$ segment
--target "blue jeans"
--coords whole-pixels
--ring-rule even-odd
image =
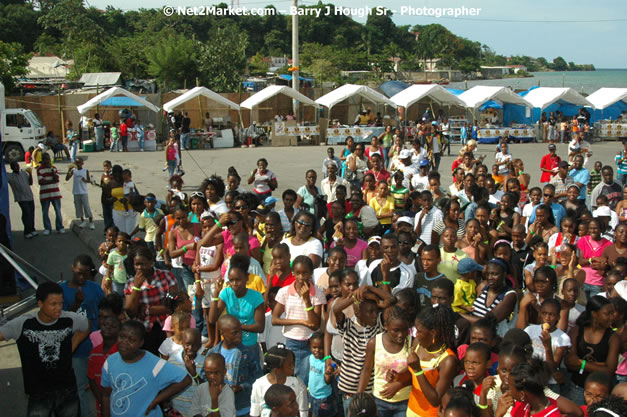
[[[566,388],[567,391],[565,397],[576,403],[576,404],[580,406],[585,404],[584,388],[578,386],[572,381],[568,381]]]
[[[180,139],[181,143],[185,149],[189,149],[190,144],[189,139],[189,133],[181,133]]]
[[[34,201],[32,200],[30,201],[19,201],[18,204],[20,206],[22,213],[21,219],[24,227],[24,233],[27,234],[31,233],[35,231],[34,217],[35,213],[35,208]]]
[[[86,389],[89,383],[87,377],[88,357],[72,357],[72,365],[76,379],[77,388],[80,407],[80,417],[89,417],[91,416],[89,392]]]
[[[403,417],[407,414],[408,400],[401,401],[397,402],[390,402],[379,399],[375,397],[375,401],[377,408],[377,417]]]
[[[112,152],[116,152],[120,150],[119,143],[119,139],[117,138],[115,138],[111,140],[110,151]]]
[[[78,141],[72,141],[70,145],[70,148],[71,162],[75,162],[76,160],[78,148],[79,146]]]
[[[96,149],[98,151],[104,150],[104,128],[102,127],[98,127],[96,128],[95,129]]]
[[[45,200],[41,201],[42,210],[42,214],[44,229],[50,231],[51,229],[51,225],[48,213],[50,205],[54,206],[55,214],[55,224],[56,230],[60,230],[64,228],[62,219],[61,210],[61,199],[56,199],[52,200]]]
[[[387,169],[389,165],[389,158],[388,156],[390,149],[389,147],[382,147],[382,150],[384,158],[384,168],[386,168]]]
[[[356,394],[347,394],[341,391],[340,390],[340,394],[342,401],[344,416],[346,417],[350,417],[349,409],[351,401],[352,401],[353,397]]]
[[[75,417],[79,415],[79,401],[76,386],[72,386],[58,389],[44,394],[37,394],[29,395],[27,410],[27,417],[47,417],[54,415],[57,417]]]
[[[337,414],[337,410],[335,397],[332,395],[326,398],[322,399],[317,399],[313,397],[309,393],[309,401],[311,405],[311,412],[314,417],[335,417]]]
[[[176,160],[169,160],[167,161],[168,173],[168,178],[171,178],[174,174],[176,170]]]
[[[105,231],[110,227],[114,225],[112,212],[113,208],[113,204],[102,203],[103,215],[104,225],[104,229]]]
[[[590,301],[590,298],[602,292],[603,288],[602,286],[593,285],[584,283],[584,293],[586,297],[586,300]]]
[[[126,151],[127,147],[128,140],[128,136],[121,136],[121,142],[123,150],[124,151]]]
[[[311,353],[309,346],[309,340],[297,340],[286,338],[286,347],[294,353],[295,357],[295,367],[294,376],[299,377],[307,387],[308,386],[309,366],[309,357]]]
[[[201,299],[195,296],[196,299],[191,301],[194,306],[192,314],[196,322],[196,327],[202,334],[203,332],[207,333],[206,329],[204,329],[204,317],[202,309],[202,304]],[[181,280],[184,286],[182,289],[186,292],[189,285],[194,285],[195,278],[193,272],[186,265],[181,272]]]
[[[434,153],[433,156],[434,158],[433,163],[433,167],[435,171],[438,171],[442,154],[440,153]]]
[[[143,135],[139,135],[138,138],[138,144],[140,149],[142,150],[144,149],[145,141],[145,136]]]
[[[112,280],[112,291],[120,295],[120,296],[124,297],[125,295],[124,296],[125,283],[119,283],[115,281]]]

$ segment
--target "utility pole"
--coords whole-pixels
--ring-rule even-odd
[[[297,69],[292,72],[292,87],[297,93],[299,90],[299,44],[298,21],[298,14],[294,13],[292,17],[292,67]],[[293,98],[293,111],[296,121],[298,122],[300,118],[299,115],[299,104],[297,100]],[[292,5],[296,11],[298,0],[292,0]]]

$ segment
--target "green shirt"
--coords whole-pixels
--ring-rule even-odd
[[[405,197],[403,197],[409,193],[409,192],[408,188],[402,186],[398,188],[395,186],[393,184],[390,188],[390,193],[391,195],[394,199],[395,204],[395,208],[403,210],[405,205]]]
[[[113,266],[113,281],[120,284],[126,284],[128,278],[126,272],[124,265],[124,261],[128,255],[121,255],[116,249],[110,252],[107,260],[107,264]]]

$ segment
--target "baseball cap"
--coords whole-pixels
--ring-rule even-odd
[[[407,149],[402,149],[399,154],[399,159],[404,159],[411,158],[411,151]]]
[[[614,288],[618,295],[622,298],[627,301],[627,280],[622,280],[615,284]]]
[[[45,145],[43,143],[39,143],[38,146],[41,150],[45,150]]]
[[[566,161],[561,161],[558,166],[560,168],[567,168],[569,167],[569,163]]]
[[[607,206],[601,206],[594,210],[593,213],[593,217],[611,217],[611,209]]]
[[[376,243],[380,245],[381,241],[381,237],[377,236],[371,236],[367,242],[369,247],[372,243]]]
[[[459,274],[465,274],[476,271],[483,271],[484,267],[471,258],[463,258],[458,262],[457,269]]]
[[[278,199],[274,197],[270,196],[266,198],[263,203],[263,206],[268,206],[277,202],[278,202]]]
[[[419,166],[422,167],[427,167],[429,165],[429,161],[426,159],[424,158],[419,161]]]
[[[411,217],[407,216],[402,216],[397,219],[396,224],[402,223],[406,223],[411,225],[412,227],[414,223],[414,221]]]
[[[556,150],[556,145],[554,144],[549,144],[548,149],[551,150]]]

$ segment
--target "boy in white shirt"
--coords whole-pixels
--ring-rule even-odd
[[[75,167],[71,165],[65,179],[67,182],[74,176],[73,185],[73,190],[74,202],[76,213],[76,217],[80,218],[81,222],[78,226],[83,229],[87,224],[85,217],[89,218],[89,228],[94,231],[95,227],[93,220],[93,215],[89,204],[87,184],[91,184],[91,178],[88,170],[83,167],[84,161],[79,156],[74,163]]]

